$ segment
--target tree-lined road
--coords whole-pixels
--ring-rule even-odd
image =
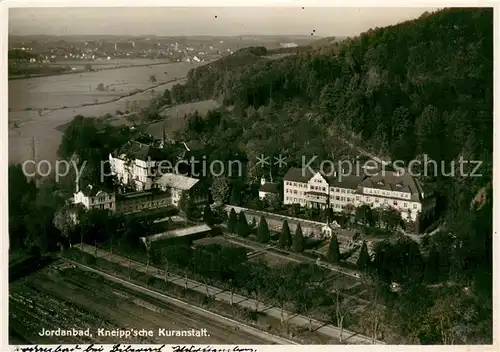
[[[200,282],[189,279],[176,275],[168,275],[167,280],[172,283],[204,294],[208,294],[217,300],[228,303],[233,302],[241,307],[252,310],[263,305],[251,298],[236,294],[231,297],[231,293],[212,286],[206,285]],[[74,246],[79,249],[90,254],[95,255],[106,260],[119,264],[124,267],[129,267],[137,271],[146,273],[147,271],[152,276],[163,280],[165,277],[165,272],[159,269],[150,267],[150,268],[143,264],[108,252],[85,244],[79,244]],[[335,326],[311,319],[311,325],[315,331],[338,341],[340,339],[346,343],[353,344],[372,344],[372,338],[362,335],[343,329],[343,331]],[[283,315],[288,324],[306,328],[309,328],[310,318],[284,310]],[[273,306],[260,307],[259,311],[272,317],[277,319],[281,319],[281,309]],[[383,342],[375,341],[379,344],[383,344]]]

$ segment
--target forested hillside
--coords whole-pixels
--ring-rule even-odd
[[[234,107],[229,112],[223,108],[216,118],[191,117],[185,137],[197,138],[218,151],[238,150],[245,153],[251,161],[262,152],[266,155],[286,154],[290,159],[289,166],[297,163],[302,155],[336,158],[345,157],[333,136],[356,143],[378,155],[406,161],[421,158],[425,154],[439,163],[424,180],[435,185],[439,198],[439,208],[446,230],[438,233],[421,246],[422,254],[427,257],[426,266],[435,266],[434,281],[451,286],[443,291],[431,293],[423,286],[408,286],[393,303],[392,318],[399,321],[400,333],[407,341],[431,342],[435,339],[445,341],[445,332],[436,328],[439,324],[422,326],[422,320],[437,321],[444,316],[457,341],[484,342],[491,339],[492,259],[493,45],[493,13],[491,9],[462,9],[454,8],[423,15],[418,19],[389,27],[371,30],[357,37],[276,60],[270,60],[256,54],[255,50],[237,53],[233,57],[191,71],[186,85],[177,87],[174,101],[216,99],[224,105]],[[479,176],[459,174],[459,159],[480,161]],[[472,172],[473,165],[463,167],[465,173]],[[189,99],[184,99],[181,92],[189,92]],[[414,300],[416,296],[429,298],[423,301]],[[459,304],[456,308],[446,308],[450,303]],[[421,271],[414,263],[410,270]],[[250,164],[249,175],[256,175]],[[461,311],[467,306],[475,312]]]

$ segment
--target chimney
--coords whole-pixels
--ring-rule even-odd
[[[264,177],[261,177],[261,185],[263,185],[267,182],[266,181]]]

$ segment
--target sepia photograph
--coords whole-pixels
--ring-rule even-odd
[[[242,352],[245,345],[493,345],[493,7],[308,7],[306,3],[290,2],[286,5],[247,7],[16,7],[8,8],[8,174],[8,332],[10,345],[115,345],[115,352],[135,351],[116,344],[176,345],[182,351],[181,345],[238,345]]]

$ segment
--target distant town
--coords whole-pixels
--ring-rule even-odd
[[[119,60],[129,60],[146,59],[164,62],[201,62],[210,61],[228,55],[253,43],[270,48],[292,48],[311,42],[311,38],[307,37],[303,38],[263,36],[239,36],[235,37],[145,37],[129,38],[115,37],[104,39],[73,37],[11,37],[9,41],[9,76],[21,73],[23,70],[34,73],[33,68],[38,67],[39,73],[48,72],[88,71],[99,69],[91,65],[105,64]],[[84,68],[79,67],[82,63],[86,64]],[[52,67],[51,71],[48,67]]]

